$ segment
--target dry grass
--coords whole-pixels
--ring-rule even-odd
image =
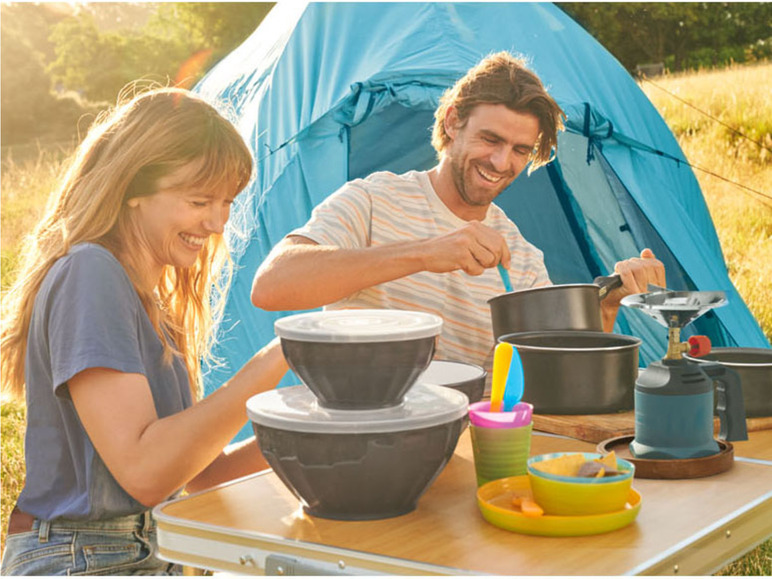
[[[724,254],[731,280],[757,320],[768,339],[772,341],[772,239],[772,90],[772,63],[751,66],[739,66],[721,70],[661,77],[642,83],[643,89],[668,123],[690,163],[706,171],[695,171],[711,214]],[[716,575],[746,576],[772,576],[772,540],[768,540],[722,570]],[[682,100],[701,110],[696,110]]]
[[[661,77],[643,82],[642,87],[674,132],[689,162],[729,181],[699,170],[695,171],[707,203],[720,240],[731,279],[764,331],[768,339],[772,341],[772,239],[772,90],[772,63],[761,65],[729,68],[724,70]],[[682,99],[704,111],[708,116],[677,100]],[[741,137],[726,125],[744,134],[747,138]]]
[[[0,214],[0,253],[2,261],[0,267],[0,287],[4,293],[14,281],[19,262],[21,240],[30,233],[43,215],[50,192],[56,188],[64,161],[70,150],[59,148],[47,149],[36,147],[31,154],[27,153],[22,160],[15,159],[12,152],[2,160],[2,210]]]
[[[2,423],[0,424],[2,447],[0,454],[1,461],[2,493],[0,508],[0,525],[2,525],[2,539],[0,548],[4,548],[7,525],[7,518],[24,483],[25,469],[23,451],[23,437],[25,425],[25,408],[21,402],[3,398],[1,403],[0,410]]]

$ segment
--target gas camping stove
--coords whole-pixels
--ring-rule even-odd
[[[717,409],[720,421],[719,438],[730,441],[747,440],[744,404],[739,376],[733,371],[717,363],[696,363],[684,358],[684,353],[697,358],[710,352],[710,341],[707,336],[693,336],[686,342],[680,342],[681,329],[712,309],[727,304],[724,292],[673,291],[649,285],[649,292],[628,296],[622,299],[622,305],[641,310],[668,329],[668,348],[664,359],[652,363],[638,375],[634,392],[635,436],[630,445],[630,451],[634,457],[644,459],[689,459],[719,454],[720,448],[713,435],[714,395],[714,381],[716,385]]]

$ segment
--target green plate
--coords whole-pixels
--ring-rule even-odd
[[[546,536],[576,536],[591,535],[609,532],[629,525],[637,516],[641,506],[641,496],[635,489],[631,489],[627,503],[623,510],[596,515],[576,516],[559,516],[545,515],[538,517],[527,517],[514,507],[512,501],[515,496],[532,498],[529,477],[524,475],[494,480],[478,488],[477,493],[477,500],[479,508],[486,521],[503,529],[523,534]]]

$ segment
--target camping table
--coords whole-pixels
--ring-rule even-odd
[[[249,574],[292,574],[335,573],[535,575],[709,574],[729,563],[772,535],[772,464],[761,460],[736,460],[730,471],[706,478],[686,480],[634,480],[634,486],[643,495],[641,510],[634,524],[603,535],[558,538],[521,535],[494,527],[483,519],[476,506],[474,465],[468,428],[461,436],[454,456],[412,513],[391,519],[361,522],[343,522],[307,516],[275,474],[269,470],[197,494],[164,503],[155,508],[160,554],[166,559],[201,568]],[[559,451],[593,451],[596,445],[562,437],[533,433],[531,454]],[[765,454],[764,434],[750,433],[749,454]]]
[[[749,441],[733,442],[735,457],[738,460],[756,461],[765,463],[772,466],[772,430],[762,430],[754,432],[749,432]]]

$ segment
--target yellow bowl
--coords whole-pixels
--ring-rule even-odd
[[[561,516],[545,515],[538,517],[528,517],[523,515],[518,508],[513,506],[513,497],[533,498],[528,476],[522,475],[492,481],[477,489],[478,506],[484,519],[491,524],[506,530],[529,535],[560,537],[593,535],[613,531],[629,525],[636,519],[641,507],[641,496],[635,489],[631,488],[624,508],[618,511],[596,515],[574,516]]]
[[[622,510],[628,499],[633,480],[634,468],[627,470],[624,475],[612,476],[608,480],[573,477],[556,477],[533,468],[534,461],[538,462],[539,457],[532,457],[529,461],[528,475],[534,499],[542,508],[546,514],[562,516],[577,516],[603,514]],[[544,455],[542,456],[555,458],[558,454]]]

